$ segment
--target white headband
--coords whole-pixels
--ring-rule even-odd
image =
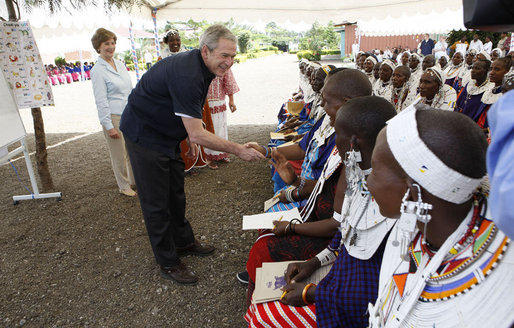
[[[500,57],[501,57],[502,53],[502,50],[500,48],[496,48],[492,50],[491,53],[492,54],[494,52],[498,52]]]
[[[437,79],[438,79],[440,84],[442,85],[445,81],[445,79],[443,79],[443,72],[438,67],[434,66],[426,69],[426,72],[433,76],[434,74]]]
[[[390,67],[393,71],[395,70],[396,66],[391,60],[387,59],[383,61],[381,65],[386,65]]]
[[[487,60],[491,61],[491,57],[487,51],[483,50],[482,51],[477,54],[479,54],[483,55]]]
[[[368,56],[365,61],[369,61],[368,60],[372,62],[374,66],[375,65],[377,64],[377,60],[372,56]]]
[[[476,179],[465,176],[449,167],[445,164],[428,148],[424,142],[420,139],[417,126],[416,115],[417,110],[413,104],[406,109],[400,114],[387,122],[387,141],[392,153],[404,171],[414,180],[429,192],[437,197],[455,204],[462,204],[471,198],[473,193],[480,184],[483,179]]]

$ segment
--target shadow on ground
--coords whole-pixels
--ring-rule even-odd
[[[0,166],[0,274],[0,326],[57,327],[83,326],[128,327],[243,327],[245,288],[236,282],[235,273],[243,269],[248,251],[255,238],[255,232],[242,232],[241,227],[241,215],[261,212],[263,201],[273,195],[267,162],[246,163],[232,156],[232,163],[220,165],[219,170],[201,169],[199,176],[186,176],[187,213],[197,236],[215,245],[217,250],[214,256],[205,258],[186,257],[184,261],[194,269],[200,277],[199,285],[192,287],[178,286],[159,277],[143,223],[138,200],[118,194],[103,135],[99,132],[59,146],[49,150],[49,162],[56,190],[63,193],[62,201],[58,202],[53,199],[21,201],[16,207],[12,203],[12,195],[27,194],[22,185],[30,186],[24,161],[20,160],[14,162],[21,179],[20,183],[10,165]],[[241,142],[253,140],[263,144],[269,140],[270,125],[229,126],[230,140]],[[47,145],[52,145],[80,134],[47,134]],[[28,146],[33,151],[33,136],[28,136]]]

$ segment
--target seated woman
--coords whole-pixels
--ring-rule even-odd
[[[368,188],[378,204],[382,215],[400,219],[391,232],[385,250],[380,273],[379,294],[374,306],[370,305],[370,327],[414,327],[421,328],[444,327],[510,327],[514,320],[514,254],[508,245],[510,240],[491,221],[485,196],[476,192],[486,172],[486,153],[487,143],[481,129],[468,118],[455,112],[417,109],[405,111],[389,122],[386,128],[378,136],[372,159],[372,173],[368,179]]]
[[[496,60],[491,64],[491,69],[489,75],[490,84],[494,83],[494,85],[491,89],[487,89],[482,96],[480,106],[478,110],[481,114],[477,121],[478,125],[483,129],[487,129],[489,125],[487,121],[487,116],[489,109],[502,95],[502,87],[505,75],[508,73],[511,67],[512,63],[511,59],[508,57],[504,57]]]
[[[451,65],[450,65],[444,70],[444,74],[446,77],[445,84],[451,86],[455,89],[457,88],[455,85],[456,81],[457,80],[460,73],[464,68],[463,57],[461,53],[456,51],[452,58]]]
[[[410,85],[411,90],[410,91],[411,94],[414,95],[419,92],[420,86],[420,79],[422,75],[426,72],[428,68],[434,67],[436,64],[436,60],[434,55],[426,55],[428,56],[424,56],[421,62],[421,71],[419,72],[419,76],[416,80],[411,80],[410,83],[415,83],[412,85]]]
[[[331,72],[336,72],[331,67],[336,67],[329,65],[315,70],[315,78],[311,81],[317,96],[313,102],[304,107],[303,113],[306,108],[310,109],[305,113],[309,116],[300,116],[296,121],[289,121],[279,128],[277,132],[297,132],[296,139],[303,139],[299,142],[307,146],[313,137],[322,138],[329,136],[333,131],[329,126],[329,121],[323,122],[323,116],[325,112],[322,107],[321,90],[324,86],[325,80]],[[267,148],[258,147],[258,150],[263,152],[266,157],[271,157],[271,148],[282,144],[286,142],[285,140],[271,139]],[[272,173],[272,178],[274,182],[274,192],[281,189],[287,185],[280,176],[273,168]],[[300,173],[302,169],[302,159],[292,160],[296,173]],[[319,130],[317,134],[312,130]],[[291,160],[290,158],[282,160],[284,161]],[[324,161],[320,163],[322,168]],[[279,160],[277,157],[275,160]]]
[[[408,82],[411,73],[408,67],[404,66],[397,66],[394,71],[391,80],[392,80],[391,91],[390,90],[391,95],[390,102],[394,107],[397,113],[401,112],[401,111],[409,106],[413,102],[414,98],[410,93],[410,90]]]
[[[458,94],[470,81],[471,83],[471,71],[477,51],[474,49],[469,49],[467,53],[466,52],[465,63],[464,68],[461,70],[458,76],[458,79],[456,79],[456,83],[454,84],[454,88]]]
[[[426,104],[434,108],[449,110],[454,110],[456,99],[457,101],[457,95],[454,89],[448,85],[443,83],[444,79],[444,76],[440,69],[434,66],[427,69],[420,78],[418,101],[423,104]]]
[[[408,51],[404,51],[401,55],[399,65],[405,66],[408,67],[409,62],[410,52]]]
[[[449,62],[449,58],[448,55],[444,54],[443,53],[437,62],[437,63],[442,71],[444,71],[447,67]]]
[[[361,51],[360,50],[357,54],[356,59],[356,69],[363,71],[364,69],[364,62],[367,56],[361,56],[365,54],[365,52]]]
[[[380,76],[379,74],[381,63],[378,63],[378,62],[374,65],[373,70],[373,78],[371,81],[373,89],[374,87],[375,89],[375,85],[380,82]]]
[[[313,127],[302,139],[298,144],[277,148],[273,153],[274,166],[284,168],[275,172],[273,178],[275,185],[275,196],[281,200],[267,211],[273,212],[287,210],[297,207],[304,206],[312,191],[335,144],[334,127],[335,115],[331,116],[325,107],[326,115],[319,119]],[[344,93],[349,98],[371,95],[369,82],[363,73],[353,70],[343,73],[344,69],[326,78],[327,85],[333,78],[335,82],[330,84],[338,83],[338,87],[323,88],[323,97],[325,105],[327,107],[327,97],[338,100],[343,88],[348,88]],[[303,159],[300,176],[297,176],[288,161]],[[265,156],[271,152],[261,147],[257,147]],[[344,102],[340,100],[339,107]]]
[[[417,95],[418,91],[417,88],[419,85],[419,80],[422,74],[421,59],[420,55],[416,53],[412,53],[410,57],[409,58],[409,67],[411,71],[411,76],[409,80],[409,84],[411,89],[410,92],[413,96]]]
[[[422,63],[422,70],[424,73],[427,69],[436,65],[436,59],[434,55],[428,55],[424,57]]]
[[[375,82],[373,71],[374,68],[377,63],[377,61],[374,56],[369,55],[365,60],[364,63],[364,72],[372,84]]]
[[[494,83],[489,82],[488,73],[491,63],[489,60],[476,60],[471,71],[472,81],[467,84],[460,92],[456,103],[455,111],[460,112],[470,117],[474,121],[477,123],[482,113],[481,108],[481,99],[486,90],[490,90],[494,87]]]
[[[387,59],[381,62],[379,74],[381,80],[375,84],[373,92],[375,96],[380,96],[388,100],[389,100],[391,96],[390,92],[391,92],[390,84],[391,86],[391,77],[395,68],[396,68],[395,64],[391,60]]]
[[[315,63],[307,63],[305,69],[305,82],[302,87],[302,91],[304,106],[298,117],[294,116],[287,111],[287,101],[281,107],[278,114],[278,122],[277,131],[283,128],[287,129],[296,127],[306,120],[310,113],[312,106],[313,102],[320,103],[319,94],[313,91],[312,85],[312,81],[315,75],[316,70],[321,66]]]
[[[495,60],[502,57],[502,50],[500,48],[496,48],[494,49],[493,49],[490,55],[491,57],[491,61],[494,62],[494,60]]]
[[[289,322],[292,327],[309,327],[317,325],[321,327],[364,327],[367,321],[366,314],[368,302],[375,299],[378,291],[379,270],[387,234],[395,222],[380,215],[378,207],[367,190],[366,181],[371,166],[370,158],[377,134],[396,113],[389,102],[378,96],[369,96],[353,99],[344,104],[337,113],[336,128],[337,147],[340,154],[346,154],[344,181],[338,184],[334,206],[341,208],[341,193],[345,194],[341,213],[335,213],[331,219],[290,226],[297,235],[301,231],[304,236],[312,236],[322,225],[340,228],[328,247],[317,254],[312,252],[308,258],[305,251],[299,257],[286,259],[309,259],[308,261],[290,264],[285,277],[288,284],[284,289],[287,293],[280,301],[254,305],[249,309],[245,318],[250,322],[250,326],[281,327],[275,323]],[[303,280],[309,277],[318,267],[334,263],[328,275],[316,286],[306,284]],[[274,248],[274,243],[269,242],[270,252],[280,254],[283,250]],[[307,321],[302,321],[300,313],[313,313]],[[288,237],[303,240],[309,237],[289,236],[271,238],[280,240]],[[297,249],[296,243],[291,242],[289,247],[293,250]],[[276,230],[284,229],[278,222]],[[275,260],[285,260],[283,257]]]
[[[305,87],[306,83],[308,83],[308,81],[305,75],[305,71],[306,67],[308,64],[308,60],[304,58],[302,58],[299,63],[299,85],[298,90],[293,93],[293,100],[298,101],[302,99],[303,99],[303,90]]]

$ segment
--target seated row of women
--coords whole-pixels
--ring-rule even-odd
[[[429,55],[422,58],[417,54],[408,55],[407,65],[396,66],[393,62],[388,60],[378,63],[372,55],[364,54],[360,57],[366,57],[362,69],[372,82],[375,95],[381,96],[391,101],[398,113],[418,99],[422,103],[438,108],[462,112],[478,123],[481,128],[487,129],[488,125],[486,118],[489,107],[500,98],[502,86],[514,76],[511,56],[493,59],[485,52],[477,53],[473,49],[467,52],[465,63],[461,52],[455,53],[450,64],[436,63],[434,55]],[[374,75],[378,67],[378,76]]]
[[[330,69],[321,89],[322,100],[321,117],[302,139],[303,145],[296,144],[275,149],[252,145],[274,160],[276,171],[290,187],[277,193],[282,203],[301,207],[302,220],[298,222],[275,222],[275,230],[262,232],[250,252],[247,268],[250,279],[247,301],[249,307],[245,317],[252,327],[356,327],[413,326],[418,327],[485,326],[486,314],[494,309],[496,325],[508,327],[514,318],[509,308],[514,304],[512,297],[512,254],[507,248],[509,240],[495,226],[486,210],[486,197],[478,189],[485,172],[485,152],[487,143],[481,129],[469,118],[457,112],[429,110],[421,99],[395,117],[398,110],[388,98],[372,96],[373,88],[367,75],[354,69]],[[256,269],[265,261],[308,260],[289,265],[285,278],[287,282],[284,295],[279,301],[251,305]],[[302,282],[319,267],[332,264],[330,272],[317,286]],[[419,88],[425,83],[422,76],[439,78],[439,87],[444,85],[440,69],[427,67],[422,75]],[[288,159],[298,160],[304,157],[299,178]],[[390,67],[392,71],[410,75],[404,68]]]

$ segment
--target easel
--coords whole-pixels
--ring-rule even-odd
[[[6,162],[21,153],[25,154],[24,155],[25,161],[30,179],[32,187],[33,193],[30,195],[25,195],[13,196],[13,205],[17,205],[20,200],[38,199],[49,198],[56,198],[59,202],[62,198],[62,192],[46,193],[40,194],[39,190],[35,176],[29,153],[26,146],[25,137],[21,138],[20,140],[21,146],[17,148],[0,158],[0,163]]]

